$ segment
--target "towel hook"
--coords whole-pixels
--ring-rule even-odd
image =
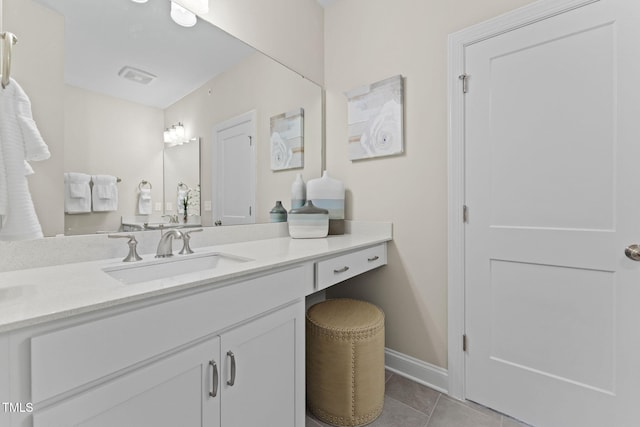
[[[188,191],[190,190],[190,187],[186,184],[182,182],[179,182],[177,186],[177,188],[178,192],[181,188],[183,188]]]
[[[138,188],[140,190],[144,187],[142,186],[148,185],[149,189],[152,189],[152,187],[151,183],[146,180],[143,180],[139,183]]]
[[[11,64],[12,54],[12,46],[16,44],[18,40],[14,33],[8,32],[2,32],[0,36],[3,40],[3,44],[2,69],[2,74],[1,85],[3,89],[9,85],[10,81]]]

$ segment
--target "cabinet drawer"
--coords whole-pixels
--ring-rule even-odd
[[[302,266],[292,269],[182,297],[135,310],[88,322],[31,338],[31,367],[32,401],[36,403],[109,375],[140,362],[216,332],[291,301],[300,293],[299,288],[312,279],[310,270]]]
[[[384,243],[372,247],[359,250],[354,252],[317,262],[316,265],[316,290],[320,290],[370,270],[381,266],[387,264],[386,248],[386,244]]]

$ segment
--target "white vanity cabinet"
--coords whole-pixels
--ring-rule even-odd
[[[53,274],[53,284],[71,295],[78,289],[77,297],[83,302],[73,309],[55,311],[56,301],[42,309],[40,316],[51,316],[46,322],[33,316],[33,322],[6,328],[0,335],[0,402],[32,405],[33,411],[0,413],[0,427],[40,427],[71,426],[96,427],[127,426],[236,427],[253,426],[304,427],[305,420],[305,296],[364,272],[386,264],[386,240],[345,236],[329,241],[305,241],[276,256],[267,254],[265,242],[247,243],[249,254],[264,253],[274,258],[273,263],[247,264],[247,269],[230,275],[189,283],[162,282],[127,286],[154,287],[152,292],[117,297],[120,288],[99,278],[110,287],[102,290],[93,282],[93,264],[61,265]],[[26,285],[43,280],[36,271],[12,275]],[[282,239],[275,239],[272,245],[282,251]],[[75,277],[67,289],[64,282],[67,277]],[[108,292],[115,292],[116,296],[103,297]],[[43,295],[50,294],[43,283]]]
[[[217,286],[211,289],[165,296],[154,303],[150,301],[111,313],[101,312],[92,318],[41,326],[15,334],[15,372],[29,372],[21,383],[19,400],[32,401],[35,409],[33,414],[19,414],[12,418],[13,426],[28,427],[32,418],[34,427],[67,426],[167,426],[202,427],[256,425],[303,426],[305,417],[304,392],[304,291],[313,286],[313,265],[304,263],[285,270]]]
[[[9,369],[0,369],[0,403],[5,402],[10,402],[9,377]],[[9,345],[8,336],[0,334],[0,367],[9,367]],[[10,417],[6,413],[3,405],[0,409],[0,427],[10,427]]]
[[[286,427],[302,426],[304,422],[304,384],[303,380],[304,352],[300,341],[304,315],[303,302],[298,302],[199,343],[169,354],[132,371],[35,413],[33,417],[33,427],[64,427],[68,426],[95,427],[126,427],[155,426],[205,427],[267,425]]]

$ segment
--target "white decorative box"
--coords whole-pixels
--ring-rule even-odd
[[[292,238],[322,238],[327,236],[329,227],[329,213],[327,209],[317,208],[309,199],[303,207],[292,209],[288,215],[288,221],[289,233]]]

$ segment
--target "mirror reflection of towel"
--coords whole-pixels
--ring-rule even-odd
[[[91,210],[91,190],[90,186],[91,176],[86,174],[80,173],[69,172],[64,174],[64,205],[65,213],[70,214],[74,214],[89,213]]]
[[[150,215],[152,212],[152,207],[151,190],[144,188],[140,190],[139,194],[138,207],[138,213],[141,215]]]
[[[93,187],[92,193],[93,211],[97,212],[117,211],[118,207],[118,191],[116,183],[118,179],[114,176],[106,175],[92,175]]]

